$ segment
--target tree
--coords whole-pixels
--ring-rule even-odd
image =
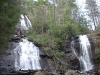
[[[99,12],[98,7],[96,1],[97,0],[86,0],[86,5],[87,3],[86,7],[88,10],[88,15],[91,21],[91,23],[93,23],[95,29],[97,29],[97,27],[99,24]]]
[[[14,28],[18,20],[20,12],[20,7],[19,9],[20,1],[18,0],[0,0],[0,41],[1,39],[0,43],[0,47],[1,45],[0,49],[3,50],[7,47],[8,44],[6,43],[8,43],[11,36],[12,35],[14,35],[13,31],[14,33]],[[0,53],[2,52],[1,50]]]
[[[80,27],[78,23],[72,18],[72,11],[75,9],[77,9],[77,7],[74,0],[51,0],[52,2],[47,1],[49,0],[42,0],[34,1],[24,0],[24,3],[22,4],[27,3],[23,6],[26,7],[27,5],[27,8],[24,8],[25,13],[30,19],[32,23],[32,28],[33,26],[32,31],[31,29],[27,35],[28,39],[30,39],[42,45],[42,47],[41,48],[46,51],[50,54],[52,54],[53,53],[54,55],[57,54],[58,57],[61,51],[61,44],[63,39],[67,37],[67,38],[71,36],[72,35],[77,35],[81,33]],[[56,53],[54,54],[54,52],[58,52]],[[61,56],[63,54],[62,52]],[[84,23],[85,25],[85,20]],[[82,24],[83,26],[83,21]],[[30,2],[30,6],[29,4]],[[81,28],[82,30],[82,27]]]

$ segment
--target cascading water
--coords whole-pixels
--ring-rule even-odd
[[[16,70],[22,69],[20,70],[30,70],[28,69],[33,70],[37,70],[41,69],[40,62],[39,63],[40,58],[39,55],[39,51],[38,47],[37,47],[31,42],[30,42],[26,39],[22,39],[22,42],[19,42],[19,46],[17,46],[15,50],[16,54],[16,58],[17,57],[15,62],[15,66]]]
[[[38,46],[37,48],[33,43],[29,41],[25,38],[20,39],[23,41],[21,42],[19,42],[18,45],[14,50],[15,54],[16,54],[15,65],[15,69],[17,70],[21,69],[22,70],[26,70],[30,69],[31,70],[37,70],[41,69],[40,62],[39,61],[40,59]],[[17,25],[17,29],[18,27],[20,34],[21,32],[20,36],[24,34],[22,34],[23,30],[25,33],[31,26],[32,28],[31,24],[32,25],[30,21],[26,15],[21,15],[21,17],[19,23]]]
[[[75,43],[73,39],[72,43],[72,47],[73,51],[79,60],[80,62],[80,66],[81,72],[89,71],[89,70],[93,69],[93,66],[91,60],[92,57],[90,56],[92,56],[91,51],[91,46],[89,41],[87,35],[80,35],[78,41],[79,39],[80,49],[79,50],[81,51],[78,51],[80,53],[77,53],[77,51],[74,47],[75,47]]]
[[[18,29],[21,31],[25,31],[23,30],[27,31],[30,30],[28,29],[32,27],[32,25],[30,21],[26,15],[21,15],[19,21],[19,22],[16,27]]]
[[[39,49],[39,48],[35,46],[33,42],[28,41],[24,34],[26,34],[26,31],[27,33],[30,27],[31,29],[32,25],[30,21],[26,15],[21,15],[20,20],[19,18],[19,22],[16,27],[15,35],[12,37],[11,37],[9,45],[11,47],[8,51],[7,49],[7,55],[3,54],[5,55],[0,55],[0,75],[4,75],[4,73],[10,73],[12,74],[11,72],[15,72],[14,73],[12,73],[17,75],[17,73],[21,75],[22,74],[28,75],[30,74],[26,74],[31,71],[28,70],[36,70],[45,69],[46,67],[46,71],[50,72],[53,70],[51,70],[48,62],[46,57],[46,53],[44,51],[40,50]],[[19,71],[20,70],[22,71]]]

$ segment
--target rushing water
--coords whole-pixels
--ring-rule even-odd
[[[20,33],[20,37],[19,34],[16,33],[20,32],[21,33],[21,31],[27,31],[27,33],[30,27],[31,29],[32,25],[30,21],[26,15],[21,15],[19,21],[19,22],[16,27],[17,28],[15,29],[19,31],[15,33],[15,34],[11,39],[10,47],[11,45],[11,51],[10,48],[7,52],[8,55],[7,56],[5,55],[1,56],[0,59],[0,75],[4,73],[8,73],[12,72],[16,71],[14,72],[19,72],[19,70],[25,70],[23,71],[30,70],[36,70],[45,69],[46,67],[46,71],[50,72],[53,70],[51,70],[46,57],[43,57],[47,54],[42,50],[39,50],[39,48],[35,46],[33,42],[28,41],[27,38],[26,39],[24,35],[23,37],[21,36],[25,34],[21,34]]]
[[[26,39],[21,39],[24,41],[20,42],[19,41],[19,46],[17,46],[15,50],[16,54],[16,58],[15,65],[16,70],[22,69],[20,70],[29,70],[27,69],[33,70],[37,70],[41,69],[41,68],[39,60],[40,60],[39,51],[38,47],[37,47],[31,42],[30,42]]]
[[[72,47],[73,51],[79,60],[80,62],[80,66],[81,72],[89,71],[89,70],[93,69],[93,66],[91,62],[91,55],[92,57],[91,50],[91,46],[89,41],[87,35],[80,35],[78,41],[79,39],[80,49],[78,50],[81,50],[77,52],[79,52],[78,54],[74,48],[75,44],[74,45],[74,41],[72,41]]]
[[[14,43],[16,44],[16,48],[14,49],[15,59],[15,70],[21,70],[19,69],[24,70],[30,70],[28,69],[33,70],[37,70],[46,68],[48,70],[46,71],[51,71],[51,70],[48,63],[47,59],[45,57],[41,57],[39,56],[45,55],[45,51],[44,53],[41,49],[40,51],[39,48],[35,46],[32,42],[29,41],[25,38],[21,38],[25,36],[22,35],[25,35],[28,31],[30,27],[31,29],[32,25],[30,21],[26,15],[21,15],[19,21],[19,22],[16,27],[17,31],[18,31],[17,34],[16,36],[15,34],[15,38],[20,38],[18,42],[20,43]]]
[[[41,69],[40,62],[39,61],[40,59],[38,46],[37,48],[33,43],[29,41],[25,38],[20,39],[23,41],[19,42],[17,46],[14,50],[15,54],[16,54],[15,65],[16,70],[20,70],[18,69],[24,70],[28,70],[28,69],[32,70],[36,70]],[[23,31],[27,31],[31,26],[32,28],[32,25],[30,21],[26,15],[21,15],[19,22],[17,25],[17,28],[22,32]]]
[[[20,15],[19,23],[17,24],[16,28],[21,30],[25,30],[25,31],[29,30],[30,27],[31,29],[32,25],[30,21],[26,15]]]

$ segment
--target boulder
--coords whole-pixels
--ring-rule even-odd
[[[47,75],[46,71],[44,70],[40,70],[38,71],[33,75]]]

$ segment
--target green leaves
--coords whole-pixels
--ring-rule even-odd
[[[0,53],[2,53],[6,48],[7,50],[7,47],[9,40],[12,35],[14,35],[15,25],[16,25],[19,18],[20,12],[19,4],[20,6],[19,0],[0,0],[0,41],[1,39],[0,44],[1,47],[0,48]]]
[[[52,53],[52,55],[56,57],[60,57],[64,55],[64,52],[63,52],[59,50],[54,50]]]

